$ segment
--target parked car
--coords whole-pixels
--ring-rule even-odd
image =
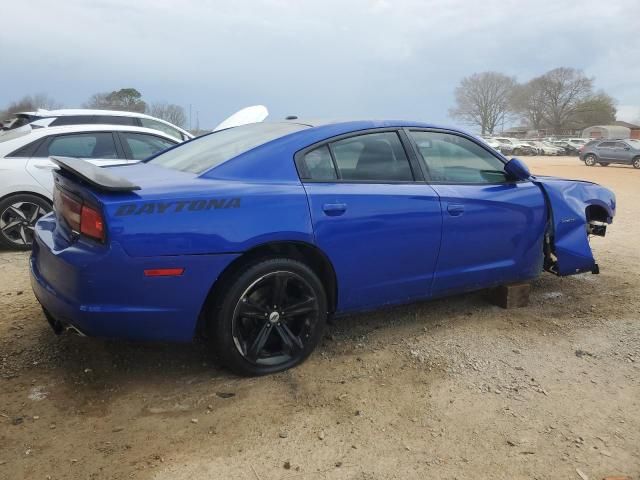
[[[513,149],[512,152],[513,155],[536,155],[537,153],[536,149],[530,145],[522,142],[521,140],[512,138],[499,137],[495,139],[504,144],[510,145]]]
[[[505,155],[511,155],[513,152],[513,146],[509,144],[503,143],[494,138],[481,138],[484,142],[492,148]]]
[[[78,159],[56,158],[54,213],[43,216],[35,226],[35,240],[30,263],[32,288],[55,332],[71,328],[92,336],[152,340],[189,341],[199,332],[209,339],[223,363],[239,374],[258,375],[281,371],[301,363],[319,342],[327,317],[533,279],[544,269],[560,276],[599,271],[589,245],[589,234],[604,235],[615,214],[615,195],[594,183],[532,176],[521,159],[507,159],[475,138],[460,131],[411,122],[373,121],[321,124],[294,121],[246,125],[199,137],[138,164],[102,169]]]
[[[579,148],[565,140],[554,140],[553,144],[563,149],[564,150],[563,155],[571,156],[575,155],[579,155]]]
[[[80,109],[74,109],[46,110],[40,109],[34,112],[25,112],[17,113],[14,118],[8,120],[0,133],[0,142],[28,133],[37,128],[78,125],[89,125],[93,124],[108,125],[136,126],[158,130],[180,141],[185,141],[194,137],[190,133],[164,120],[140,113],[123,111]]]
[[[53,155],[84,158],[99,166],[130,163],[144,159],[178,143],[177,139],[162,132],[141,127],[104,125],[74,125],[70,126],[36,129],[32,133],[0,143],[0,246],[5,248],[20,249],[27,249],[31,247],[34,226],[37,220],[52,209],[53,187],[52,170],[56,165],[48,158]]]
[[[588,166],[594,166],[598,164],[602,166],[607,166],[613,163],[631,165],[636,169],[640,169],[640,140],[630,139],[624,140],[604,140],[591,142],[580,152],[580,159]]]

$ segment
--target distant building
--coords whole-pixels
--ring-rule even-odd
[[[605,125],[593,126],[586,128],[582,131],[582,137],[585,138],[603,139],[618,138],[624,139],[625,138],[631,138],[640,139],[640,126],[626,122],[618,121],[611,125]]]

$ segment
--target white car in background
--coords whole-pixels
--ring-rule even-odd
[[[140,113],[123,111],[80,109],[71,109],[49,110],[40,109],[34,112],[20,112],[5,123],[0,132],[0,142],[30,133],[34,130],[41,128],[76,125],[89,125],[93,124],[106,125],[137,126],[161,131],[179,141],[184,141],[194,138],[192,134],[164,120]]]
[[[563,151],[563,149],[557,147],[551,144],[547,144],[547,143],[535,140],[527,140],[523,142],[534,147],[537,151],[538,155],[560,155]]]
[[[16,249],[27,249],[31,246],[34,225],[38,219],[52,209],[53,176],[51,171],[56,168],[49,156],[63,156],[81,158],[100,166],[117,165],[132,163],[145,159],[161,151],[180,143],[178,139],[163,132],[142,127],[110,125],[72,125],[37,129],[30,133],[0,143],[0,247]]]

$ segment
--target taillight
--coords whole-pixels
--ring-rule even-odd
[[[101,212],[94,208],[85,204],[82,199],[64,191],[59,188],[55,188],[54,195],[54,207],[59,214],[66,222],[72,230],[98,241],[103,242],[105,238],[104,222]]]
[[[100,212],[92,208],[82,204],[81,213],[80,232],[85,235],[99,241],[103,242],[105,238],[104,225],[102,216]]]

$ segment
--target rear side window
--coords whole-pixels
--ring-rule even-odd
[[[413,176],[409,162],[399,137],[396,132],[384,132],[360,135],[332,143],[331,147],[339,173],[340,178],[344,180],[383,182],[390,181],[413,181]]]
[[[90,124],[95,123],[93,120],[93,116],[87,115],[72,115],[66,116],[57,117],[49,126],[62,126],[73,125]]]
[[[114,159],[118,158],[114,140],[112,134],[107,132],[97,132],[93,133],[84,133],[55,136],[48,145],[46,149],[47,151],[45,156],[65,156],[79,158]]]
[[[608,142],[604,141],[606,142],[601,142],[598,146],[598,148],[608,148],[613,147],[615,146],[615,142]]]
[[[144,127],[160,131],[175,138],[179,140],[183,140],[183,136],[181,132],[175,128],[162,122],[151,119],[144,118],[140,118],[141,124]]]
[[[325,181],[336,180],[337,176],[328,146],[324,145],[307,153],[304,158],[304,168],[305,172],[300,175],[305,179],[309,179],[319,181]]]
[[[34,156],[35,152],[40,144],[44,141],[41,137],[40,139],[34,141],[18,149],[7,155],[7,157],[19,157],[21,158]]]
[[[131,158],[137,160],[143,160],[150,157],[155,154],[172,146],[176,143],[153,135],[136,133],[122,132],[120,134],[131,154]]]
[[[256,123],[223,130],[197,138],[189,142],[180,145],[151,159],[148,163],[171,169],[199,174],[216,167],[229,160],[254,148],[286,135],[308,128],[306,125],[281,123]]]

